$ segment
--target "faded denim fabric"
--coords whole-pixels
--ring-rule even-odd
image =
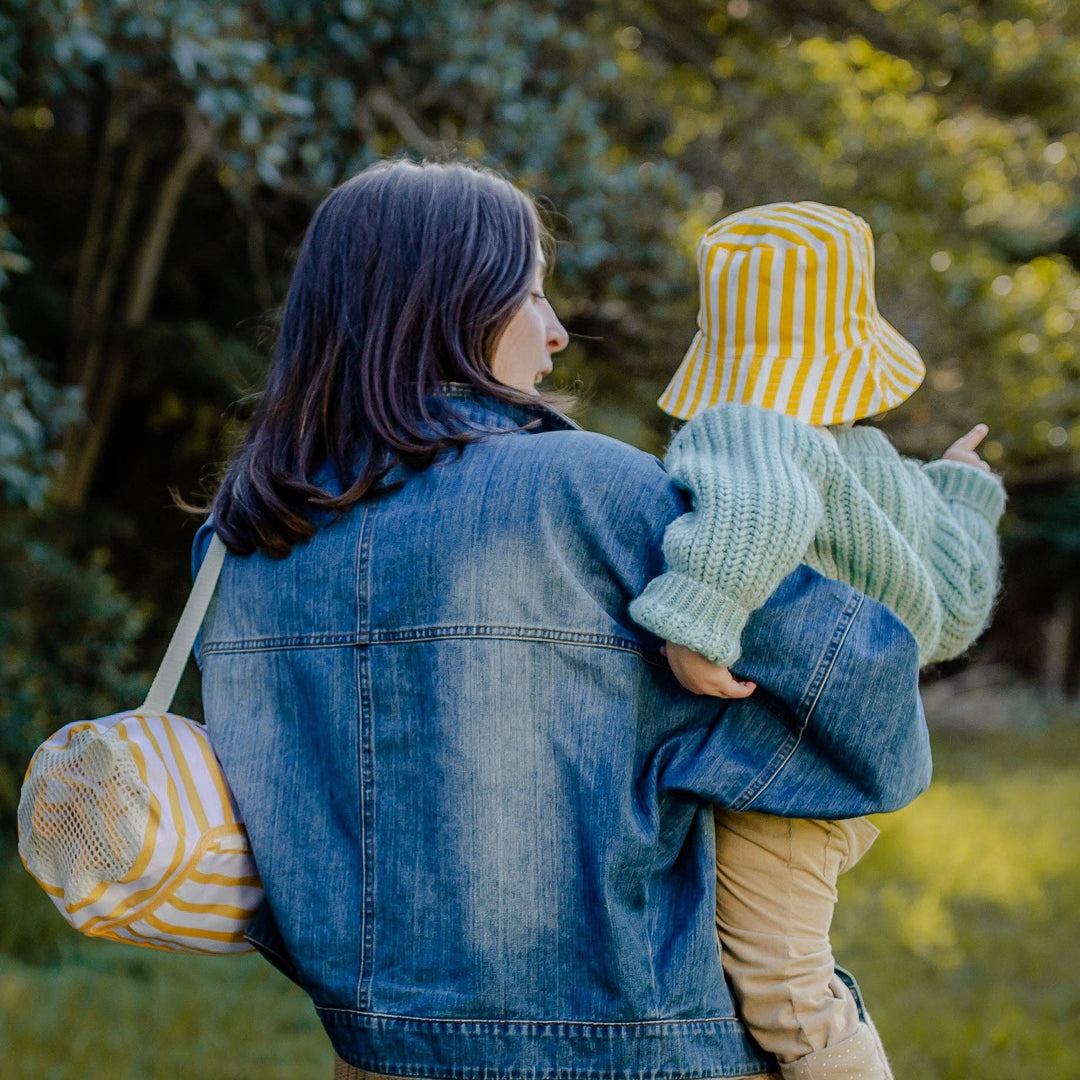
[[[929,783],[929,748],[917,690],[917,644],[891,612],[846,586],[800,567],[749,622],[741,671],[761,687],[748,701],[725,703],[684,693],[658,652],[660,643],[630,621],[626,606],[661,569],[663,528],[687,507],[655,457],[576,426],[548,408],[517,409],[450,387],[443,400],[459,419],[493,433],[422,473],[395,471],[403,486],[328,524],[286,559],[229,557],[203,629],[200,653],[207,724],[249,831],[268,897],[251,937],[270,959],[310,993],[338,1054],[357,1066],[390,1076],[618,1080],[747,1076],[773,1067],[736,1020],[713,929],[714,855],[710,802],[792,815],[836,818],[898,808]],[[210,536],[205,525],[194,545],[197,566]]]

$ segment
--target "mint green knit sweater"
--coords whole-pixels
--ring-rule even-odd
[[[752,406],[725,404],[705,410],[681,429],[664,458],[671,477],[692,494],[694,510],[669,525],[663,542],[667,571],[652,581],[630,607],[631,616],[659,637],[682,644],[727,667],[740,656],[740,635],[749,616],[801,562],[831,578],[844,581],[889,607],[911,630],[919,645],[921,664],[962,654],[984,628],[995,598],[999,573],[998,523],[1004,508],[1005,492],[998,478],[966,464],[940,460],[925,464],[901,458],[883,433],[870,427],[832,429],[836,443],[813,427],[778,413]]]

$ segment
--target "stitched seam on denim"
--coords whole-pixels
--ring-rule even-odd
[[[351,641],[331,644],[316,644],[306,643],[296,644],[252,645],[224,643],[207,654],[218,656],[265,653],[276,651],[305,650],[352,647],[362,652],[370,645],[418,644],[428,641],[459,640],[545,641],[577,648],[599,648],[633,654],[650,667],[666,668],[666,662],[656,655],[634,646],[614,641],[576,641],[545,634],[500,633],[480,634],[443,633],[421,637],[403,637],[390,640]]]
[[[804,727],[808,724],[836,662],[838,655],[865,600],[863,593],[856,593],[842,614],[826,657],[815,676],[820,676],[817,688],[806,712]],[[804,704],[807,695],[804,695]]]
[[[555,420],[561,430],[584,430],[576,422],[545,403],[540,401],[526,405],[512,405],[488,398],[494,405],[504,405],[508,408],[515,408],[527,413],[534,411],[551,420]],[[483,407],[485,396],[471,387],[448,384],[439,392],[441,397],[472,401]],[[498,412],[489,406],[487,410]]]
[[[360,1009],[363,1002],[365,938],[364,933],[364,917],[366,913],[364,902],[364,841],[364,672],[365,649],[355,649],[354,668],[356,675],[356,792],[360,799],[360,806],[356,808],[360,827],[360,864],[354,871],[360,890],[360,955],[356,957],[356,1008]],[[365,524],[372,509],[368,503],[360,520],[360,531],[356,538],[355,587],[356,621],[355,641],[359,644],[363,636],[363,600],[361,594],[361,585],[363,578]]]
[[[798,733],[788,730],[787,736],[777,747],[767,764],[762,767],[757,774],[731,804],[730,809],[735,811],[744,810],[769,786],[798,747],[801,741],[804,725],[800,725]],[[760,705],[773,715],[787,728],[785,715],[764,697]],[[788,709],[788,714],[794,716]]]
[[[759,1065],[753,1065],[754,1072],[744,1072],[719,1074],[714,1071],[661,1071],[619,1068],[616,1072],[609,1067],[571,1068],[572,1069],[528,1066],[520,1068],[510,1067],[499,1070],[499,1076],[505,1080],[623,1080],[739,1080],[780,1080],[780,1074],[774,1072],[762,1073]],[[492,1069],[488,1065],[450,1066],[450,1072],[433,1073],[425,1071],[418,1071],[412,1062],[405,1062],[380,1060],[377,1064],[352,1066],[374,1080],[448,1080],[489,1080]]]
[[[626,1077],[630,1080],[775,1080],[780,1080],[780,1073],[762,1073],[756,1065],[755,1071],[721,1074],[681,1070],[673,1072],[651,1070],[647,1073],[621,1070],[616,1074],[609,1068],[590,1068],[573,1070],[526,1067],[501,1069],[499,1075],[504,1080],[611,1080]],[[366,1065],[352,1066],[374,1080],[447,1080],[448,1073],[417,1072],[410,1062],[381,1063],[371,1066]],[[485,1080],[492,1074],[488,1066],[451,1066],[450,1080]]]
[[[569,1072],[563,1069],[553,1070],[529,1067],[500,1070],[502,1080],[612,1080],[614,1075],[610,1069],[595,1068],[579,1069]],[[639,1071],[632,1074],[620,1069],[618,1077],[627,1076],[629,1080],[772,1080],[780,1077],[780,1073],[761,1073],[759,1069],[751,1073],[730,1073],[726,1074],[689,1072],[682,1070],[673,1073],[649,1071],[647,1075]],[[373,1080],[447,1080],[447,1073],[416,1072],[414,1066],[406,1062],[391,1062],[387,1064],[351,1066]],[[484,1080],[492,1074],[487,1066],[453,1066],[449,1077],[453,1080]]]
[[[635,640],[614,635],[552,629],[539,627],[462,624],[450,624],[444,626],[418,627],[395,630],[379,630],[372,633],[370,639],[371,644],[384,643],[411,642],[452,638],[488,638],[555,641],[559,643],[609,647],[645,655],[645,649]]]
[[[229,639],[207,643],[201,650],[204,654],[209,653],[245,651],[258,651],[287,648],[321,648],[363,644],[360,636],[354,632],[345,633],[286,635],[288,636]]]
[[[505,1080],[611,1080],[614,1075],[610,1069],[597,1068],[579,1069],[569,1072],[563,1069],[553,1070],[528,1067],[501,1069],[499,1075]],[[675,1072],[657,1072],[650,1070],[647,1075],[639,1071],[630,1075],[621,1069],[617,1077],[627,1076],[632,1080],[772,1080],[781,1078],[779,1073],[763,1073],[755,1066],[756,1071],[724,1074],[689,1072],[682,1070]],[[407,1062],[391,1062],[370,1067],[366,1065],[352,1066],[373,1080],[447,1080],[447,1073],[416,1072],[414,1066]],[[484,1080],[492,1074],[487,1066],[451,1066],[450,1080]]]
[[[401,643],[458,638],[529,640],[543,640],[569,644],[604,647],[634,652],[650,663],[658,666],[661,658],[631,639],[611,635],[515,626],[484,626],[456,624],[439,627],[421,627],[396,630],[378,630],[367,634],[349,633],[230,639],[209,643],[203,647],[203,653],[233,653],[243,651],[268,651],[280,649],[319,648]]]
[[[371,972],[373,949],[374,917],[372,892],[373,886],[373,763],[370,744],[372,721],[370,694],[370,655],[366,649],[356,649],[358,709],[357,755],[361,860],[359,869],[361,896],[360,954],[356,993],[357,1009],[370,1008]],[[365,506],[359,529],[356,572],[357,633],[361,640],[370,637],[371,588],[370,552],[374,510],[372,503]]]
[[[800,745],[804,733],[845,640],[865,598],[862,593],[855,593],[841,613],[832,637],[821,658],[800,703],[800,713],[806,705],[807,699],[811,700],[804,717],[795,716],[800,724],[799,732],[789,749],[782,743],[772,759],[783,758],[766,778],[767,766],[745,790],[743,794],[748,796],[745,800],[741,798],[731,805],[733,810],[744,810],[768,788]]]
[[[734,811],[745,810],[771,785],[801,743],[802,731],[797,735],[789,733],[774,752],[768,764],[762,767],[758,774],[745,788],[738,798],[732,801],[730,809]]]
[[[626,1022],[584,1021],[553,1019],[523,1020],[507,1020],[491,1018],[443,1018],[364,1011],[344,1007],[315,1005],[318,1012],[337,1013],[379,1020],[399,1021],[450,1028],[466,1029],[477,1025],[527,1029],[539,1027],[558,1026],[572,1029],[584,1033],[591,1028],[637,1030],[652,1027],[683,1027],[690,1032],[704,1025],[740,1022],[736,1016],[722,1016],[704,1017],[691,1020],[675,1018],[656,1018]]]
[[[676,1072],[637,1071],[633,1073],[621,1068],[616,1075],[610,1068],[561,1069],[537,1068],[532,1067],[500,1069],[499,1076],[504,1080],[610,1080],[624,1077],[628,1080],[775,1080],[780,1080],[780,1072],[762,1072],[759,1066],[754,1066],[754,1072],[699,1072],[680,1069]],[[453,1080],[486,1080],[491,1074],[490,1068],[483,1065],[454,1065],[449,1072],[416,1072],[416,1066],[408,1062],[380,1063],[376,1065],[352,1065],[373,1080],[447,1080],[447,1075]]]
[[[365,892],[364,897],[366,933],[365,942],[364,984],[362,988],[363,1007],[370,1008],[372,1003],[372,987],[374,975],[375,899],[376,854],[374,850],[375,836],[376,779],[374,745],[374,723],[371,693],[370,654],[365,652],[366,679],[365,686],[365,711],[362,733],[366,783],[364,812],[366,844],[365,861]],[[373,609],[373,575],[371,571],[372,536],[380,504],[375,503],[370,506],[369,516],[365,521],[365,533],[363,563],[366,569],[365,588],[367,619],[363,628],[369,640],[371,636],[370,614]]]
[[[343,1032],[364,1031],[394,1033],[394,1028],[419,1029],[414,1035],[483,1038],[523,1035],[531,1039],[570,1037],[607,1037],[606,1045],[617,1046],[616,1039],[632,1039],[621,1045],[630,1047],[639,1039],[661,1034],[672,1039],[698,1039],[704,1037],[729,1037],[733,1029],[741,1029],[741,1022],[735,1017],[708,1017],[695,1020],[661,1019],[634,1022],[516,1021],[489,1019],[449,1020],[376,1013],[360,1014],[348,1008],[315,1006],[325,1023],[341,1024]],[[749,1061],[744,1053],[737,1051],[738,1057],[727,1064],[730,1071],[722,1074],[700,1065],[692,1069],[643,1071],[639,1068],[602,1066],[561,1068],[546,1066],[503,1067],[498,1072],[510,1080],[691,1080],[754,1080],[779,1074],[763,1073],[761,1061]],[[437,1074],[411,1060],[398,1061],[384,1056],[362,1059],[356,1067],[382,1077],[398,1077],[413,1080],[444,1080],[448,1076],[462,1080],[480,1080],[491,1075],[491,1064],[466,1065],[455,1063]],[[516,1034],[514,1028],[537,1029]],[[332,1014],[342,1014],[337,1022]],[[484,1027],[500,1029],[485,1032]]]
[[[499,1076],[505,1080],[628,1080],[775,1080],[780,1080],[780,1073],[761,1073],[759,1065],[753,1065],[754,1072],[744,1072],[719,1074],[711,1070],[707,1072],[680,1070],[672,1072],[664,1070],[643,1072],[640,1068],[636,1070],[621,1068],[614,1072],[610,1067],[573,1068],[525,1067],[499,1069]],[[488,1080],[491,1075],[490,1065],[450,1066],[450,1074],[418,1071],[412,1062],[405,1062],[380,1060],[377,1064],[352,1066],[375,1080],[447,1080],[448,1075],[453,1080]]]

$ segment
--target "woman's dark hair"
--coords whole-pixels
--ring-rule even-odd
[[[217,532],[232,551],[246,555],[258,549],[279,558],[315,532],[313,513],[340,512],[386,489],[380,483],[395,463],[425,469],[444,451],[462,448],[478,435],[437,405],[439,383],[464,383],[493,398],[516,403],[537,399],[496,381],[489,365],[497,340],[534,285],[538,245],[550,243],[531,198],[491,170],[461,163],[416,163],[398,160],[373,165],[337,188],[318,207],[302,241],[282,314],[264,391],[248,432],[228,467],[211,507]],[[335,496],[315,483],[316,473],[328,463],[344,490]]]

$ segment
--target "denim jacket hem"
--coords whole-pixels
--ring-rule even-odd
[[[358,1067],[384,1075],[433,1080],[480,1080],[497,1075],[502,1080],[715,1080],[760,1075],[776,1067],[756,1046],[736,1017],[604,1023],[558,1021],[448,1020],[392,1016],[318,1007],[317,1012],[339,1056]]]
[[[451,1020],[387,1015],[317,1006],[317,1012],[340,1057],[376,1074],[431,1080],[476,1080],[493,1075],[490,1062],[500,1061],[499,1080],[733,1080],[778,1070],[773,1058],[759,1050],[736,1017],[654,1020],[623,1023],[594,1023],[556,1020],[519,1022],[481,1019]],[[860,988],[848,970],[837,965],[837,974],[852,992],[861,1019],[867,1016]]]

